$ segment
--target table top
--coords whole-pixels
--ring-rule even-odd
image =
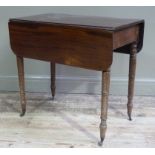
[[[144,20],[138,19],[124,19],[107,17],[91,16],[76,15],[60,14],[55,14],[49,13],[51,14],[45,14],[30,16],[26,17],[14,18],[10,19],[11,22],[25,22],[42,23],[55,24],[62,25],[75,26],[79,27],[83,27],[98,28],[107,30],[112,31],[114,31],[129,27],[137,24],[144,23]]]
[[[56,14],[41,14],[43,15],[38,15],[26,17],[13,18],[9,20],[9,25],[10,39],[11,47],[15,54],[23,57],[37,59],[47,61],[52,61],[57,63],[80,67],[90,69],[101,70],[105,70],[111,66],[112,62],[113,52],[120,52],[130,54],[131,43],[137,42],[137,53],[141,50],[143,43],[144,20],[130,19],[122,19],[107,17],[83,16],[78,15]]]

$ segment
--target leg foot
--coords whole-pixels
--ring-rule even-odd
[[[26,111],[26,109],[23,109],[21,113],[20,112],[20,117],[23,117],[25,115]]]
[[[51,62],[51,90],[52,96],[52,100],[54,100],[55,94],[55,87],[56,89],[55,84],[55,63]]]
[[[127,106],[127,112],[129,120],[132,121],[131,115],[132,111],[132,107],[133,107],[131,103],[128,103]]]
[[[52,100],[54,100],[55,95],[52,95]]]
[[[132,119],[130,115],[128,115],[129,119],[128,117],[129,121],[132,121]]]
[[[55,87],[54,85],[53,87],[51,83],[51,89],[52,96],[52,100],[54,100],[55,96]]]
[[[102,146],[103,144],[104,138],[100,138],[102,139],[98,142],[98,146]]]
[[[100,131],[100,142],[99,143],[101,147],[103,142],[104,141],[107,128],[107,126],[106,119],[101,118]]]
[[[132,121],[132,119],[130,115],[129,117],[129,121]]]

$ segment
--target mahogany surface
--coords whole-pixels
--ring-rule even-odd
[[[131,119],[131,115],[133,102],[135,74],[136,70],[136,56],[139,51],[141,51],[143,44],[144,24],[144,20],[134,19],[122,19],[105,17],[87,16],[74,15],[60,14],[45,14],[39,15],[17,18],[13,18],[9,20],[9,25],[10,43],[12,50],[17,57],[20,90],[22,110],[22,117],[26,111],[26,106],[24,80],[24,69],[23,58],[29,58],[47,61],[49,61],[51,65],[51,89],[53,100],[55,95],[55,64],[58,63],[78,67],[95,70],[102,71],[101,115],[100,134],[101,141],[99,143],[101,146],[104,139],[107,126],[106,119],[107,121],[108,100],[110,81],[110,68],[113,61],[113,52],[117,52],[131,55],[130,56],[129,67],[129,75],[128,96],[127,111],[130,121]]]

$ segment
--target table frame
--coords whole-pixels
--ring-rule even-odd
[[[40,23],[24,22],[19,20],[19,22],[15,20],[10,20],[9,24],[10,38],[11,47],[14,53],[16,54],[18,71],[20,94],[20,99],[22,112],[21,112],[20,116],[24,116],[26,111],[25,83],[24,78],[24,58],[29,58],[48,61],[50,62],[51,78],[51,89],[52,99],[54,100],[56,85],[55,86],[56,74],[56,63],[89,69],[97,70],[102,72],[102,80],[101,103],[101,112],[100,135],[100,139],[99,145],[102,145],[104,140],[107,127],[108,98],[109,94],[110,80],[110,69],[112,62],[113,52],[117,52],[119,48],[123,47],[125,51],[124,53],[130,55],[129,60],[129,69],[128,92],[127,113],[130,121],[132,120],[131,116],[133,105],[134,88],[136,68],[136,61],[137,53],[142,49],[143,35],[144,21],[140,21],[118,30],[107,30],[100,28],[85,27],[81,26],[77,27],[72,25],[56,25]],[[90,64],[87,58],[92,59],[96,54],[97,58],[92,60]],[[46,54],[42,53],[42,48],[44,47],[47,52]],[[33,53],[33,50],[37,50],[37,53]],[[38,45],[43,44],[45,45],[43,47]],[[77,36],[75,41],[73,36]],[[59,39],[61,43],[61,47],[59,44]],[[54,46],[50,44],[53,41]],[[66,44],[66,43],[70,42],[70,45]],[[81,51],[85,51],[85,53],[81,53]],[[50,33],[53,35],[46,35]],[[41,33],[41,36],[38,35]],[[51,49],[53,50],[51,53]],[[95,49],[97,53],[95,53]]]

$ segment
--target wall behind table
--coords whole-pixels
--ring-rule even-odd
[[[154,17],[155,13],[155,7],[0,7],[0,91],[18,91],[18,82],[16,62],[16,57],[11,51],[9,44],[9,39],[8,28],[7,24],[10,17],[18,17],[38,14],[45,13],[64,13],[73,14],[88,15],[107,16],[111,17],[134,18],[138,18],[145,19],[145,27],[144,44],[143,49],[138,55],[137,71],[136,80],[136,95],[155,95],[155,44],[154,40],[155,32],[155,21]],[[96,71],[89,70],[77,68],[61,65],[57,65],[57,92],[70,93],[92,93],[99,94],[101,88],[100,84],[101,80],[101,73]],[[50,92],[50,68],[49,63],[40,61],[32,60],[25,59],[26,88],[27,91],[36,92]],[[112,67],[111,80],[111,86],[110,93],[113,95],[127,95],[128,65],[128,60],[129,56],[120,54],[114,54],[114,58]]]

